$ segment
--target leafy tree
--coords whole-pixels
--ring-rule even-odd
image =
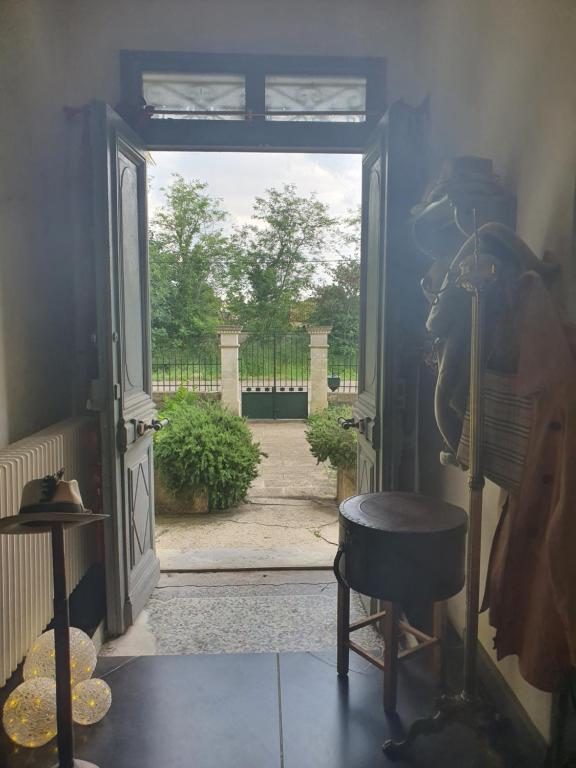
[[[328,268],[328,281],[315,287],[313,297],[315,306],[310,318],[310,322],[332,326],[330,351],[332,355],[354,354],[358,346],[360,294],[360,262],[359,258],[360,236],[360,214],[349,215],[335,235],[337,246],[335,250],[341,255],[341,259]]]
[[[327,247],[335,220],[329,216],[328,207],[313,197],[298,196],[295,185],[286,185],[281,189],[269,189],[264,197],[257,197],[254,204],[253,222],[238,229],[233,238],[234,248],[229,252],[227,309],[230,315],[241,322],[245,328],[252,330],[275,330],[289,327],[292,307],[311,290],[316,269],[316,259]]]
[[[221,302],[219,289],[230,244],[222,229],[226,214],[218,201],[206,193],[207,184],[197,180],[187,181],[180,175],[175,175],[171,184],[164,190],[166,203],[156,214],[151,224],[149,245],[150,259],[150,279],[152,318],[152,340],[154,351],[192,351],[201,335],[214,331],[218,325]]]
[[[305,326],[311,323],[316,307],[315,297],[309,296],[296,302],[292,306],[290,312],[290,324],[297,326]]]

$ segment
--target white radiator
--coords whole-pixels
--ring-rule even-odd
[[[0,688],[25,656],[29,647],[50,621],[53,615],[52,600],[51,548],[49,534],[25,535],[0,535]],[[65,468],[65,479],[78,478],[81,490],[88,469],[82,459],[82,434],[87,425],[87,419],[68,419],[0,450],[0,518],[17,514],[23,486],[30,480],[54,473],[61,467]],[[72,591],[94,560],[96,551],[92,526],[69,530],[65,534],[68,591]]]

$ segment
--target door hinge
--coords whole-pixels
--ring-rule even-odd
[[[86,408],[91,411],[100,412],[105,410],[105,400],[102,382],[100,379],[92,379],[90,383],[89,397],[86,403]]]
[[[374,450],[378,450],[380,446],[380,438],[379,423],[378,419],[373,419],[371,422],[371,444]]]
[[[396,399],[395,406],[397,410],[406,410],[407,395],[406,388],[406,380],[402,378],[398,379],[396,389]]]

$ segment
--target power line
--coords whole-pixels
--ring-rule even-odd
[[[342,258],[328,259],[307,259],[301,263],[312,264],[327,264],[334,263],[347,262],[351,261],[353,257],[340,257]],[[160,262],[169,263],[174,263],[174,260],[167,257],[154,258],[156,263]],[[355,260],[359,262],[359,258]],[[219,263],[226,263],[224,262],[216,262]]]

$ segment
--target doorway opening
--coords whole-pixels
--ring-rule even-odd
[[[165,265],[161,260],[149,270],[146,166],[152,152],[255,152],[271,158],[274,153],[303,153],[364,154],[374,137],[385,153],[383,137],[390,132],[382,119],[386,108],[386,60],[379,58],[262,56],[183,53],[155,51],[121,51],[121,99],[115,110],[97,101],[90,106],[90,127],[94,189],[94,239],[98,290],[107,299],[98,305],[98,338],[103,340],[98,349],[99,377],[93,384],[95,406],[100,407],[103,442],[103,496],[112,516],[107,543],[107,624],[111,633],[120,634],[134,621],[158,580],[160,564],[155,551],[152,437],[167,422],[156,418],[153,395],[158,382],[179,389],[184,366],[186,381],[194,378],[215,396],[214,390],[232,384],[232,404],[222,390],[220,396],[233,411],[265,402],[262,391],[266,394],[272,417],[301,415],[307,400],[309,412],[325,405],[325,380],[336,390],[344,383],[336,370],[327,371],[327,326],[309,330],[308,356],[302,348],[303,332],[293,346],[307,356],[286,379],[281,345],[275,336],[263,345],[273,351],[255,383],[244,378],[245,398],[238,393],[240,373],[249,363],[237,353],[242,341],[238,325],[225,324],[220,330],[220,356],[210,340],[193,348],[213,357],[181,361],[177,355],[161,362],[161,370],[152,375],[151,337],[163,329],[151,326],[149,292],[158,286],[162,306],[173,295],[184,260],[172,260],[173,273],[167,280],[157,279]],[[236,253],[235,269],[226,272],[240,286],[226,297],[223,320],[234,320],[233,303],[246,304],[246,283],[242,284],[243,260],[258,266],[248,277],[253,289],[257,271],[261,288],[270,288],[270,251],[261,227],[253,226],[249,238],[236,238],[235,249],[225,249],[224,258]],[[229,506],[246,495],[231,487],[217,490],[218,506]],[[287,308],[277,296],[271,296],[259,305],[286,314]],[[255,452],[254,442],[245,430],[244,449],[233,452],[235,458]],[[316,211],[308,198],[299,201],[295,210]],[[213,442],[222,443],[222,430],[212,422]],[[114,402],[99,401],[100,392],[114,392]],[[201,293],[208,282],[198,279],[190,289]],[[157,466],[167,441],[162,440],[155,450]],[[362,199],[366,209],[366,172],[362,171]],[[206,330],[205,317],[197,317],[196,331]],[[203,295],[219,304],[212,285]],[[189,318],[180,318],[179,330],[190,328]],[[313,386],[315,363],[320,362],[317,386]],[[273,225],[278,217],[252,217]],[[305,265],[297,277],[310,278]],[[186,391],[180,397],[188,400],[195,393]],[[278,330],[265,324],[259,332]],[[186,301],[173,304],[180,313]],[[189,461],[188,468],[198,466],[199,461]],[[257,311],[253,322],[263,319]],[[246,248],[247,239],[256,247]]]
[[[153,393],[161,417],[178,398],[209,410],[216,403],[243,416],[261,454],[256,475],[241,502],[217,509],[173,497],[159,461],[156,471],[156,549],[162,572],[160,587],[149,602],[139,625],[114,647],[117,654],[137,650],[139,643],[163,653],[176,642],[179,653],[207,651],[203,631],[188,631],[206,614],[216,618],[210,632],[210,650],[318,650],[332,646],[335,638],[335,583],[331,570],[338,542],[337,469],[315,458],[306,437],[308,416],[321,400],[338,416],[349,415],[357,392],[360,268],[361,159],[360,155],[154,152],[149,173],[149,234]],[[324,328],[326,346],[315,347],[311,329]],[[175,624],[182,611],[190,613],[187,630],[181,633]],[[237,381],[226,381],[226,369],[235,354]],[[233,326],[237,335],[237,347],[223,347]],[[303,623],[311,629],[305,642],[299,636]],[[227,630],[231,623],[238,632],[234,643]],[[228,397],[231,383],[238,399]],[[364,615],[358,600],[357,617]]]
[[[382,328],[391,329],[388,319],[401,295],[395,290],[375,315],[373,299],[381,295],[389,243],[396,241],[398,223],[418,198],[414,194],[418,176],[411,171],[407,177],[393,169],[416,164],[420,114],[399,103],[380,121],[385,109],[384,61],[277,57],[214,56],[135,52],[122,54],[122,101],[117,108],[128,124],[102,105],[94,112],[94,161],[112,229],[121,232],[119,259],[111,245],[110,275],[118,281],[119,309],[109,317],[104,311],[101,338],[118,338],[119,365],[130,354],[127,331],[142,316],[141,328],[161,332],[146,321],[149,286],[158,291],[161,307],[173,292],[183,260],[172,260],[173,273],[163,282],[157,271],[165,268],[162,232],[157,237],[158,263],[151,263],[152,281],[148,281],[147,235],[145,213],[145,164],[152,151],[259,152],[263,160],[280,153],[362,154],[362,268],[359,283],[364,299],[360,307],[360,352],[356,410],[362,405],[362,413],[346,420],[364,457],[371,490],[379,487],[383,466],[395,462],[394,455],[381,453],[380,413],[382,381],[374,373],[381,370]],[[118,601],[110,615],[115,628],[128,627],[151,593],[160,565],[154,549],[154,507],[152,489],[152,432],[163,425],[147,411],[160,375],[154,379],[147,364],[150,339],[142,337],[142,356],[132,356],[138,379],[124,365],[124,390],[132,386],[134,407],[127,410],[121,385],[117,405],[102,418],[110,437],[118,429],[120,439],[108,445],[112,465],[107,490],[119,512],[114,518],[120,543],[120,563],[111,563],[111,586]],[[214,344],[195,345],[212,351],[212,360],[161,360],[162,386],[181,390],[182,367],[186,376],[224,400],[224,385],[232,383],[236,410],[242,413],[242,399],[241,346],[246,342],[236,309],[248,312],[248,320],[262,321],[264,312],[254,311],[255,279],[267,290],[277,261],[266,237],[279,220],[270,201],[259,199],[260,211],[272,211],[272,217],[255,215],[231,248],[222,247],[227,290],[223,301],[211,273],[191,286],[222,309],[219,356]],[[282,356],[272,338],[272,366],[259,371],[256,386],[245,382],[245,395],[258,396],[268,388],[276,423],[288,427],[299,421],[279,419],[277,398],[295,392],[307,395],[308,411],[325,410],[328,391],[343,389],[343,379],[329,355],[328,325],[311,328],[301,321],[302,335],[309,332],[309,356],[300,367],[309,386],[284,379]],[[295,321],[285,303],[269,294],[262,305]],[[154,457],[158,467],[169,434],[175,432],[172,426],[159,434]],[[313,199],[301,195],[295,209],[316,212]],[[191,396],[197,407],[198,394],[186,387],[177,395],[188,407]],[[103,375],[116,381],[115,370],[102,354]],[[109,248],[108,227],[97,232],[102,249]],[[222,500],[222,489],[218,489],[220,507],[239,505],[239,497]],[[102,156],[110,157],[113,165],[106,175],[100,170]],[[290,437],[282,442],[294,448],[300,458],[307,454]],[[255,442],[243,421],[245,450]],[[286,332],[265,324],[251,332]],[[208,311],[198,319],[198,329],[205,330]],[[313,455],[323,460],[331,455],[316,447]],[[117,318],[132,313],[114,334]],[[210,243],[222,242],[218,232],[210,231]],[[126,479],[121,497],[115,478]],[[311,297],[301,292],[300,303],[305,306]],[[285,522],[261,527],[286,529]],[[213,442],[224,444],[222,428]],[[134,304],[127,290],[141,298]],[[211,224],[223,219],[216,211]],[[315,385],[314,367],[321,372]],[[384,369],[395,367],[390,357]],[[121,523],[129,536],[122,539]],[[321,527],[314,538],[323,540]],[[183,301],[172,305],[182,311]],[[190,460],[188,470],[199,464]],[[368,286],[372,297],[365,301]]]
[[[331,567],[337,538],[336,471],[326,462],[318,464],[305,437],[307,415],[330,405],[344,413],[356,396],[359,301],[361,162],[359,155],[154,152],[149,175],[149,234],[153,388],[155,402],[162,415],[177,398],[194,399],[200,408],[219,402],[229,413],[247,418],[251,437],[261,453],[254,477],[239,503],[211,503],[209,491],[192,501],[187,482],[183,498],[174,498],[163,455],[156,473],[156,547],[163,572],[174,571]],[[311,330],[323,328],[323,347],[316,347]],[[198,463],[210,464],[209,447]]]

